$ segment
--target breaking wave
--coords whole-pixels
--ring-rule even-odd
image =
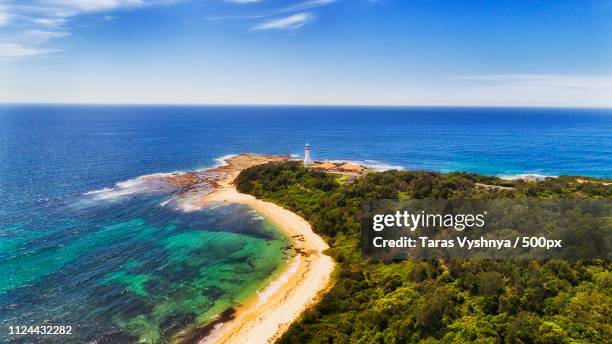
[[[549,175],[545,175],[534,173],[523,173],[521,174],[498,174],[497,177],[504,180],[542,180],[548,178],[555,178],[559,176]]]
[[[237,156],[237,154],[227,154],[214,159],[214,160],[216,163],[212,168],[220,167],[223,166],[227,165],[227,160]]]
[[[280,277],[276,279],[261,291],[258,294],[259,300],[258,305],[262,305],[266,303],[270,297],[276,293],[280,289],[284,283],[286,283],[289,279],[298,269],[300,265],[301,261],[301,256],[297,255],[289,267]]]
[[[168,181],[168,177],[180,176],[190,172],[182,171],[176,171],[167,173],[157,173],[145,175],[119,182],[112,187],[107,187],[92,191],[86,192],[82,195],[92,200],[113,201],[136,195],[154,193],[172,193],[180,190],[180,187],[174,186]],[[194,205],[194,195],[182,194],[180,198],[174,196],[161,202],[159,206],[172,206],[184,211],[193,211],[200,208]],[[228,159],[236,156],[236,154],[229,154],[214,158],[214,166],[193,170],[192,172],[200,174],[205,174],[208,170],[226,165]],[[206,192],[206,185],[198,185],[198,192]]]
[[[83,195],[88,196],[96,200],[116,200],[128,196],[145,193],[166,192],[172,191],[171,186],[163,179],[177,173],[176,171],[175,173],[158,173],[145,175],[117,183],[112,188],[104,188],[84,193]]]
[[[378,172],[382,172],[392,170],[404,170],[405,168],[400,165],[392,165],[382,162],[375,160],[349,160],[338,159],[334,160],[324,160],[334,163],[352,163],[360,165],[374,170]]]
[[[371,168],[379,172],[391,170],[402,170],[406,169],[402,166],[400,165],[392,165],[377,161],[373,160],[366,160],[362,162],[365,167]]]

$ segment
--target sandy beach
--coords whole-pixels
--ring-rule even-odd
[[[198,207],[221,202],[244,204],[252,208],[271,221],[291,237],[296,255],[292,257],[282,272],[257,295],[243,304],[238,306],[232,320],[218,325],[209,335],[201,339],[198,343],[271,343],[281,336],[295,319],[306,309],[318,301],[322,294],[329,286],[330,276],[334,268],[334,261],[322,252],[328,247],[321,237],[314,233],[309,223],[299,216],[275,204],[257,199],[252,196],[238,192],[233,184],[234,179],[244,168],[272,161],[286,161],[287,157],[242,154],[228,159],[227,164],[210,171],[218,174],[213,191],[198,200]]]

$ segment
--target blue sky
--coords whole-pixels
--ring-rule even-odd
[[[267,104],[455,105],[546,106],[612,107],[612,1],[517,0],[513,1],[353,0],[0,0],[0,102],[15,102]]]

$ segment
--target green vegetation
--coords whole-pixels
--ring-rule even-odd
[[[474,199],[497,198],[589,198],[612,199],[612,186],[597,182],[581,183],[568,176],[536,182],[503,181],[496,178],[463,173],[440,174],[427,172],[403,172],[393,171],[367,174],[348,186],[338,181],[338,176],[304,169],[298,162],[257,166],[243,171],[236,181],[239,190],[282,205],[307,219],[317,233],[325,237],[330,245],[329,253],[338,263],[334,285],[318,305],[304,314],[281,339],[280,343],[597,343],[609,343],[612,336],[612,277],[610,260],[451,260],[447,262],[441,260],[388,262],[374,262],[361,257],[359,246],[361,201],[368,199],[443,198],[462,197]],[[513,187],[513,190],[488,190],[475,187],[475,183]]]

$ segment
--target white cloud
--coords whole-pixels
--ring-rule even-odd
[[[255,14],[249,15],[223,16],[207,16],[203,18],[212,21],[237,20],[249,20],[267,18],[288,13],[299,12],[325,6],[337,2],[337,0],[306,0],[308,1],[299,2],[295,4]],[[241,2],[239,3],[256,2],[251,0],[225,0],[231,2]],[[257,0],[258,3],[261,0]]]
[[[57,26],[61,26],[67,23],[67,19],[60,17],[56,17],[58,18],[30,18],[29,21],[33,23],[38,24],[45,26],[52,27]]]
[[[282,12],[290,12],[303,11],[309,9],[325,6],[336,2],[338,0],[309,0],[303,2],[292,5],[284,8],[279,11]]]
[[[49,31],[43,30],[33,29],[25,32],[24,35],[28,42],[35,44],[42,44],[48,42],[49,40],[66,37],[70,35],[70,32],[64,31]]]
[[[9,20],[9,16],[8,13],[5,12],[3,8],[0,8],[0,27],[3,26],[7,24]]]
[[[121,9],[139,8],[144,6],[173,4],[181,0],[38,0],[27,3],[21,0],[0,0],[0,26],[4,26],[12,30],[10,39],[4,39],[2,43],[2,57],[24,57],[48,54],[59,50],[41,46],[54,39],[70,36],[71,27],[70,23],[71,19],[79,15],[100,12],[108,12]],[[107,14],[102,20],[111,22],[115,17]],[[10,12],[10,22],[8,25],[9,16]]]
[[[59,50],[46,49],[30,47],[27,47],[17,43],[6,43],[8,42],[0,43],[0,58],[15,58],[32,56],[43,55],[58,51]]]
[[[124,7],[134,7],[141,6],[154,2],[149,2],[142,0],[44,0],[40,2],[42,6],[57,7],[78,12],[88,12],[106,10],[111,10]]]
[[[283,30],[296,29],[314,20],[314,17],[311,13],[304,12],[281,18],[272,20],[261,23],[253,27],[252,30],[263,30],[278,29]]]

